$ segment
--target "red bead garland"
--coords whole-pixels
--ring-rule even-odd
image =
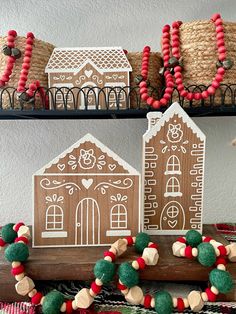
[[[179,312],[183,312],[185,309],[185,307],[184,302],[182,298],[177,298],[177,309]]]
[[[151,308],[151,304],[152,296],[148,294],[144,296],[144,307],[148,309]]]

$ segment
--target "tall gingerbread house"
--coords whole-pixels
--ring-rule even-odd
[[[203,192],[204,174],[205,144],[205,135],[187,114],[178,103],[173,103],[166,111],[163,115],[159,112],[150,112],[148,115],[149,124],[147,132],[143,135],[143,183],[144,205],[144,228],[147,233],[152,234],[183,234],[190,229],[194,229],[201,232],[202,228]]]

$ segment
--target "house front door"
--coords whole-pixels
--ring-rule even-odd
[[[81,102],[80,105],[80,109],[86,109],[86,105],[87,105],[87,109],[96,109],[96,104],[98,101],[98,91],[97,86],[95,83],[91,82],[86,82],[85,84],[81,86],[82,91],[80,93],[81,97],[80,95]]]
[[[76,220],[75,231],[75,245],[93,245],[100,244],[100,212],[99,207],[97,201],[92,198],[84,198],[78,203],[76,211],[76,217],[75,222]]]

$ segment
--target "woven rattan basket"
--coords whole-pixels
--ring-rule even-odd
[[[137,106],[137,95],[139,98],[139,91],[137,87],[137,85],[134,80],[137,75],[140,75],[141,72],[142,54],[141,52],[133,52],[127,54],[128,59],[132,67],[132,71],[130,77],[130,84],[131,88],[136,87],[131,93],[130,98],[131,104],[131,108],[136,108]],[[160,90],[159,91],[163,88],[163,77],[159,74],[159,70],[162,66],[163,62],[161,56],[161,54],[156,52],[152,52],[150,55],[149,64],[149,69],[148,78],[150,82],[150,86],[155,90]],[[146,107],[146,103],[142,102],[141,103],[141,108]],[[154,91],[153,95],[157,96],[155,91]],[[150,89],[150,92],[152,92],[152,89]]]
[[[210,85],[216,73],[216,63],[218,59],[218,55],[216,43],[216,32],[214,23],[209,20],[207,21],[197,21],[189,23],[183,23],[180,28],[180,46],[181,56],[183,59],[183,81],[185,86],[194,85],[200,85],[202,84],[206,86]],[[225,35],[225,43],[227,51],[227,57],[231,58],[234,62],[234,66],[229,70],[226,71],[223,84],[232,84],[236,83],[236,23],[228,22],[223,23]],[[216,106],[221,104],[222,100],[220,90],[218,90],[214,97],[214,103]],[[230,92],[225,92],[224,104],[230,105],[232,102],[232,96]],[[194,101],[194,105],[199,105],[200,102]],[[224,91],[224,87],[220,89]]]
[[[52,44],[36,39],[35,38],[34,42],[32,54],[31,64],[28,76],[28,80],[26,86],[27,86],[35,80],[39,80],[41,85],[42,86],[47,88],[48,84],[47,76],[45,73],[45,68],[54,47]],[[7,86],[17,88],[18,81],[20,76],[21,67],[23,62],[24,53],[26,44],[26,38],[18,36],[15,41],[15,45],[21,52],[21,58],[17,59],[14,66],[13,71]],[[10,108],[9,95],[3,93],[2,98],[2,105],[3,109]],[[7,58],[3,53],[0,53],[0,73],[3,73],[6,64]],[[7,43],[7,37],[0,37],[0,47]],[[14,108],[19,107],[19,101],[15,100],[14,103]],[[39,103],[36,102],[36,107],[39,107]]]

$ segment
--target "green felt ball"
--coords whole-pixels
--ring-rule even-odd
[[[212,286],[214,286],[222,293],[228,293],[233,287],[233,282],[231,274],[227,271],[225,271],[217,269],[213,269],[210,273],[209,279]]]
[[[171,314],[173,311],[173,303],[171,295],[167,292],[163,290],[164,291],[160,291],[155,294],[155,309],[158,314]]]
[[[148,234],[141,232],[139,233],[138,233],[136,237],[135,248],[136,252],[141,253],[142,253],[144,249],[148,246],[148,244],[150,241],[150,236]]]
[[[2,227],[1,236],[3,240],[7,243],[11,243],[14,242],[14,241],[17,236],[17,231],[16,233],[13,229],[14,224],[12,223],[10,223]]]
[[[7,249],[5,251],[5,258],[10,262],[16,261],[23,262],[27,260],[29,256],[29,250],[27,246],[23,243],[14,243],[10,245],[9,245]]]
[[[198,231],[194,230],[189,230],[186,234],[186,240],[188,244],[192,247],[197,247],[202,241],[202,237],[200,233]]]
[[[138,272],[134,269],[130,263],[126,262],[124,263],[123,263],[119,266],[118,273],[120,279],[123,284],[129,288],[131,288],[136,285],[137,285],[139,281],[139,277]]]
[[[95,277],[101,280],[104,284],[108,283],[113,279],[115,272],[115,265],[112,263],[108,261],[102,259],[98,261],[97,261],[94,268],[94,273]]]
[[[210,267],[216,262],[216,256],[214,248],[211,244],[207,242],[202,242],[204,243],[199,244],[197,248],[198,248],[198,260],[203,266]]]
[[[45,314],[56,314],[60,313],[60,309],[64,301],[64,297],[63,294],[55,290],[53,290],[46,295],[42,306],[42,312]]]

